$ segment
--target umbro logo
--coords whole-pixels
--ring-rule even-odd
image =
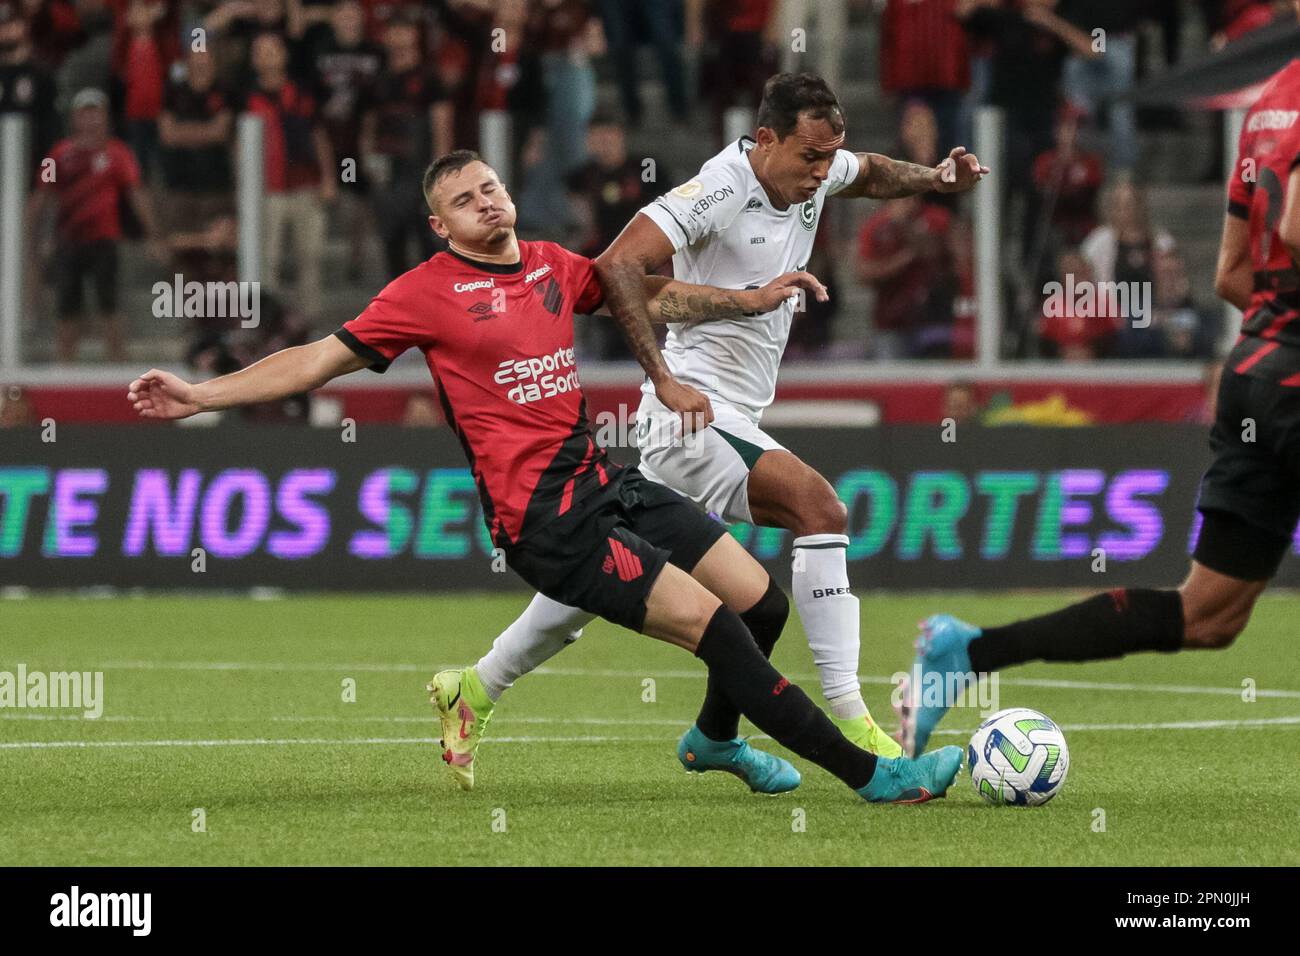
[[[473,321],[478,322],[486,320],[491,318],[494,311],[491,305],[487,302],[481,301],[469,307],[467,311],[471,313],[475,316]]]
[[[752,199],[744,206],[742,211],[747,211],[762,209],[762,203],[756,198]]]
[[[640,577],[643,573],[643,566],[640,558],[616,538],[610,537],[608,541],[610,548],[610,553],[606,556],[602,565],[602,571],[606,574],[612,574],[616,572],[620,580],[624,582],[630,582]]]

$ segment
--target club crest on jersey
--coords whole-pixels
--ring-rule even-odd
[[[563,292],[559,283],[552,276],[545,285],[538,284],[531,287],[536,291],[542,292],[543,296],[542,305],[552,314],[559,315],[563,304]]]
[[[810,199],[800,207],[799,215],[800,223],[805,229],[812,230],[816,224],[817,216],[817,211],[816,204],[814,199]]]

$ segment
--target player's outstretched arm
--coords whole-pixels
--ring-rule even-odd
[[[687,283],[657,275],[646,276],[644,280],[649,297],[647,303],[651,322],[656,323],[706,322],[770,312],[801,291],[812,294],[819,301],[829,301],[829,295],[823,284],[809,272],[789,272],[757,289],[733,290]]]
[[[934,167],[927,167],[874,153],[857,153],[859,172],[853,182],[833,195],[841,197],[888,199],[900,198],[928,192],[951,193],[968,191],[991,171],[980,164],[976,156],[962,147],[955,147],[945,159]]]
[[[152,369],[131,383],[127,397],[141,418],[182,419],[202,412],[281,399],[315,389],[336,377],[367,367],[367,361],[354,353],[336,337],[332,335],[313,343],[282,350],[242,370],[197,384],[191,384],[168,372]]]

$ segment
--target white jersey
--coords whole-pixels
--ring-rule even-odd
[[[730,144],[703,166],[697,176],[641,209],[673,242],[673,277],[684,282],[738,290],[761,287],[786,272],[806,269],[824,200],[852,183],[858,174],[858,160],[852,151],[837,150],[826,180],[810,200],[783,210],[774,209],[753,171],[747,154],[754,142],[745,137]],[[789,299],[776,309],[763,315],[700,323],[669,323],[664,353],[667,365],[677,379],[737,408],[756,423],[774,398],[777,373],[794,317],[795,302]],[[641,390],[653,395],[653,385],[647,379]]]

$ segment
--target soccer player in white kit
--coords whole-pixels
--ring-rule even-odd
[[[637,435],[643,475],[683,494],[726,521],[784,528],[794,533],[792,590],[833,720],[850,741],[881,756],[897,756],[902,750],[871,718],[858,684],[860,604],[851,592],[847,572],[847,511],[827,479],[760,429],[761,414],[774,398],[777,372],[799,300],[793,298],[766,314],[714,321],[670,323],[663,355],[674,377],[707,395],[714,415],[711,426],[684,439],[681,419],[656,398],[654,383],[647,380],[638,412]],[[831,196],[892,199],[929,191],[958,192],[972,188],[988,170],[960,146],[933,169],[844,148],[844,120],[834,92],[817,75],[782,73],[767,80],[758,114],[756,137],[734,141],[703,165],[698,175],[642,209],[602,257],[601,279],[612,312],[639,314],[647,308],[642,278],[671,258],[675,279],[737,290],[759,287],[785,272],[805,269],[825,200]],[[575,640],[593,616],[538,595],[474,668],[441,674],[434,680],[459,686],[441,699],[460,698],[458,710],[443,714],[444,729],[457,728],[443,745],[471,761],[494,702],[517,679]],[[679,758],[688,770],[724,769],[746,779],[746,767],[730,765],[725,757],[739,719],[710,687],[700,720],[680,741]],[[771,593],[737,596],[739,614],[772,600]]]

